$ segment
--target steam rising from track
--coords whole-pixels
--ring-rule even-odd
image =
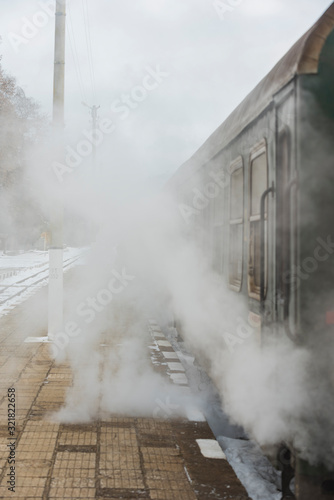
[[[71,422],[87,421],[113,413],[136,415],[154,415],[160,402],[170,399],[177,413],[183,414],[186,406],[177,388],[167,384],[151,367],[147,347],[150,340],[147,329],[147,319],[153,317],[166,329],[171,329],[173,314],[182,326],[182,334],[189,349],[210,375],[220,393],[224,408],[232,420],[240,425],[261,444],[269,447],[282,441],[290,443],[312,464],[323,463],[334,470],[334,412],[333,383],[329,370],[333,373],[334,353],[327,352],[326,345],[296,346],[283,335],[271,335],[263,329],[261,334],[267,341],[260,347],[258,326],[248,321],[248,306],[243,298],[227,289],[226,280],[212,271],[206,246],[211,235],[190,232],[173,199],[165,194],[153,197],[151,187],[139,182],[136,166],[124,165],[125,149],[136,140],[140,143],[142,137],[153,135],[153,127],[144,128],[134,135],[130,117],[122,131],[111,132],[110,124],[106,125],[102,143],[98,149],[99,168],[92,169],[92,155],[78,156],[78,144],[87,139],[86,132],[66,138],[69,145],[67,163],[54,167],[53,144],[60,142],[52,137],[46,147],[31,151],[18,197],[21,201],[20,216],[8,215],[5,223],[18,238],[17,245],[25,244],[26,234],[32,235],[25,227],[35,227],[30,218],[40,214],[44,224],[56,205],[65,207],[65,244],[83,246],[96,239],[85,264],[74,271],[65,291],[65,329],[50,349],[57,362],[68,362],[73,370],[74,383],[67,396],[66,404],[56,417],[62,421]],[[20,325],[26,336],[40,333],[44,319],[38,318],[37,304],[33,322]],[[1,213],[13,214],[11,191],[0,199]],[[143,165],[145,148],[137,143],[135,149]],[[8,117],[2,112],[0,130],[8,126]],[[30,194],[24,201],[30,210],[24,210],[21,194]],[[12,166],[11,143],[8,165]],[[202,114],[207,106],[205,98],[202,104]],[[15,137],[15,126],[8,136]],[[154,136],[149,145],[153,151]],[[3,144],[8,137],[1,136]]]
[[[332,421],[333,409],[320,356],[304,347],[297,347],[283,336],[270,339],[260,348],[257,325],[249,324],[247,306],[239,296],[227,290],[224,279],[214,273],[206,259],[199,240],[207,235],[191,235],[173,200],[164,194],[148,201],[135,200],[133,204],[119,206],[109,201],[109,196],[101,196],[103,210],[92,212],[94,223],[99,223],[100,230],[90,258],[73,282],[66,298],[67,317],[80,325],[80,334],[69,342],[57,355],[60,360],[67,357],[75,373],[75,384],[69,396],[69,403],[59,416],[63,420],[87,419],[112,412],[140,415],[153,414],[157,399],[162,400],[170,390],[148,366],[146,318],[155,317],[167,328],[171,326],[171,312],[182,324],[185,341],[198,360],[208,371],[219,391],[226,411],[234,422],[242,425],[261,444],[269,447],[282,441],[292,443],[310,463],[324,462],[330,467],[334,467],[333,450],[334,429]],[[106,291],[114,269],[131,277],[126,285],[108,301]],[[87,299],[101,297],[91,321],[87,325],[88,309],[95,309]],[[104,352],[101,344],[113,345],[114,349]],[[78,303],[87,314],[78,318]],[[179,396],[175,392],[173,396],[183,412]],[[80,208],[80,195],[75,201]],[[107,305],[100,307],[104,299]]]
[[[31,155],[30,185],[40,186],[35,198],[47,212],[62,199],[66,213],[76,214],[83,223],[83,233],[97,236],[88,260],[73,276],[65,295],[65,322],[72,335],[53,351],[58,361],[69,361],[74,373],[74,385],[68,396],[68,403],[57,417],[64,421],[83,421],[116,412],[134,415],[153,415],[158,402],[171,395],[174,406],[183,414],[184,406],[177,390],[170,387],[149,367],[147,319],[154,316],[166,328],[171,326],[172,313],[184,327],[182,333],[189,348],[211,376],[221,395],[224,408],[233,421],[244,426],[247,432],[262,444],[269,446],[282,441],[292,443],[310,463],[324,463],[333,468],[334,427],[332,417],[334,410],[328,380],[328,361],[323,362],[323,347],[311,352],[305,347],[296,347],[285,336],[273,338],[260,348],[257,326],[248,323],[248,309],[242,298],[226,289],[225,279],[211,271],[207,252],[203,252],[203,240],[208,241],[208,234],[191,234],[173,200],[166,195],[145,198],[145,194],[133,198],[133,190],[111,191],[112,183],[107,169],[89,174],[89,165],[84,163],[83,169],[67,176],[62,185],[54,174],[48,152],[40,150]],[[70,237],[79,230],[73,220],[67,233]],[[107,148],[99,153],[108,158]]]
[[[332,420],[333,406],[326,368],[321,352],[293,345],[285,336],[275,337],[264,329],[262,333],[264,347],[260,346],[256,325],[248,323],[248,307],[237,294],[232,294],[225,286],[226,281],[212,272],[203,252],[199,241],[185,230],[184,224],[175,206],[167,199],[160,199],[145,211],[141,225],[136,223],[128,240],[127,257],[137,275],[145,285],[155,303],[163,311],[168,303],[182,324],[185,340],[202,365],[206,367],[219,390],[225,409],[234,421],[242,425],[260,444],[268,446],[284,441],[292,443],[310,463],[322,462],[334,467],[333,450],[334,429]],[[199,235],[207,240],[210,235]]]

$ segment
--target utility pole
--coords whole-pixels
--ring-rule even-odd
[[[49,251],[49,273],[48,308],[48,339],[53,340],[56,334],[62,332],[63,328],[63,202],[61,189],[58,189],[60,199],[57,199],[52,209],[52,213],[50,218],[51,226],[51,241]],[[65,82],[65,38],[66,16],[66,0],[56,0],[54,71],[53,110],[53,119],[54,137],[57,148],[56,149],[57,159],[61,161],[64,156],[64,104]]]
[[[94,105],[91,107],[84,102],[82,102],[83,105],[87,107],[91,110],[92,122],[92,132],[93,136],[92,138],[94,139],[94,134],[96,133],[97,127],[97,112],[100,107],[101,106]],[[96,143],[93,139],[92,144],[93,142],[92,148],[93,146],[92,158],[93,168],[95,168],[96,164]]]

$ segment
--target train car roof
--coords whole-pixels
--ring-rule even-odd
[[[317,74],[320,55],[327,38],[334,27],[334,1],[323,15],[292,47],[287,53],[262,80],[196,152],[193,156],[180,167],[167,183],[167,187],[186,179],[193,171],[205,164],[226,146],[272,102],[274,95],[297,75],[308,74]]]

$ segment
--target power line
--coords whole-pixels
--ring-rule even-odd
[[[72,21],[72,17],[70,3],[69,1],[68,6],[68,21],[67,26],[68,36],[74,62],[74,65],[78,82],[80,92],[83,100],[85,101],[87,96],[86,89],[82,75],[80,65],[78,54],[77,46]]]
[[[89,67],[91,83],[92,87],[92,92],[93,100],[96,101],[96,92],[95,77],[93,59],[92,46],[89,21],[88,7],[87,0],[82,0],[82,9],[84,24],[87,49]]]
[[[96,87],[95,70],[93,52],[92,36],[92,32],[90,22],[90,18],[88,10],[88,0],[85,0],[87,17],[88,31],[88,36],[90,49],[91,57],[91,63],[93,78],[93,89],[95,100],[96,102]]]

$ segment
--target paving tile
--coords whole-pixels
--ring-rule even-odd
[[[14,494],[9,491],[7,486],[0,486],[0,498],[2,498],[6,500],[10,500],[12,494],[14,498],[16,498],[20,499],[29,496],[33,497],[35,499],[39,497],[41,498],[43,495],[43,486],[42,488],[33,486],[29,485],[31,486],[16,486]]]
[[[70,429],[72,430],[62,430],[58,441],[58,445],[86,446],[92,446],[97,444],[97,431],[89,431],[77,430]]]
[[[197,423],[189,423],[189,427],[183,425],[184,421],[115,415],[105,412],[101,414],[101,421],[87,424],[60,424],[52,421],[52,413],[61,408],[65,401],[67,392],[73,382],[71,367],[66,363],[55,365],[51,359],[48,345],[28,344],[22,345],[22,340],[13,338],[16,329],[10,328],[10,314],[4,322],[0,317],[0,342],[3,335],[0,363],[0,389],[4,395],[10,386],[16,387],[17,402],[17,455],[16,474],[17,484],[15,496],[9,496],[6,483],[6,460],[0,460],[0,497],[5,499],[16,498],[20,500],[109,499],[193,500],[197,498],[194,489],[204,488],[199,498],[207,498],[207,492],[215,490],[215,498],[220,499],[226,498],[225,493],[219,493],[215,482],[211,482],[211,466],[199,452],[195,463],[192,462],[193,446],[197,447],[195,439],[212,439],[207,424],[203,436]],[[158,325],[154,322],[152,330],[161,348],[156,354],[155,361],[168,382],[167,369],[182,373],[182,364],[176,364],[178,358],[171,345],[164,337]],[[5,400],[0,406],[0,459],[7,453],[7,404]],[[114,344],[122,344],[122,336],[138,319],[137,312],[119,320],[119,332],[113,339]],[[97,344],[98,352],[108,360],[107,352],[111,348],[109,335],[107,331]],[[224,472],[228,473],[229,483],[235,481],[236,491],[241,492],[240,499],[245,500],[244,491],[226,462]],[[14,310],[17,322],[23,308]],[[205,480],[201,472],[206,466],[208,472]],[[151,336],[147,333],[147,344],[151,343]],[[183,373],[176,375],[184,381]],[[146,356],[149,363],[149,349]],[[180,389],[188,392],[189,388]]]
[[[117,470],[109,469],[106,473],[105,477],[102,477],[100,481],[101,488],[105,488],[128,489],[144,489],[145,487],[143,479],[143,474],[141,469],[135,470],[129,470],[125,469],[121,470]]]
[[[179,491],[179,492],[174,490],[170,491],[162,490],[157,490],[153,489],[151,490],[150,491],[150,498],[153,500],[194,500],[198,499],[194,492],[190,491],[189,492],[183,491]]]
[[[95,498],[96,492],[95,488],[67,488],[55,487],[50,489],[49,496],[49,500],[54,499],[83,499],[87,500],[91,498]]]

